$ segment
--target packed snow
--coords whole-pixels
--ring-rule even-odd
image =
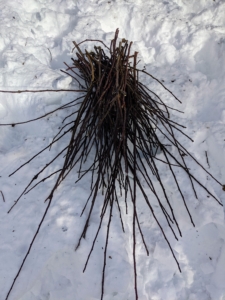
[[[73,86],[72,79],[59,71],[65,67],[64,62],[70,64],[74,40],[78,42],[87,39],[98,39],[109,45],[117,27],[120,31],[118,36],[133,41],[132,51],[139,51],[140,67],[145,66],[147,71],[156,77],[181,100],[181,105],[156,81],[143,78],[146,84],[170,106],[183,111],[184,115],[174,111],[172,118],[187,127],[184,132],[194,139],[193,143],[180,134],[178,139],[198,161],[223,184],[225,184],[225,0],[175,0],[171,1],[145,0],[92,0],[88,1],[70,0],[0,0],[0,90],[47,89],[69,89]],[[176,241],[162,218],[163,226],[182,269],[180,273],[161,232],[150,213],[144,207],[139,209],[140,219],[150,254],[146,255],[140,236],[137,241],[137,275],[139,300],[225,300],[225,235],[224,208],[197,185],[198,199],[194,197],[187,176],[181,172],[179,179],[196,226],[192,226],[167,167],[162,165],[163,179],[182,231],[183,237]],[[85,221],[86,215],[79,217],[89,193],[89,178],[76,184],[72,173],[61,185],[54,196],[53,202],[21,272],[8,299],[11,300],[100,300],[104,245],[106,228],[102,228],[85,274],[83,268],[98,225],[99,215],[97,210],[93,215],[87,234],[77,251],[74,250]],[[14,126],[0,126],[0,205],[0,300],[5,298],[22,262],[46,207],[44,201],[54,182],[53,177],[21,198],[11,212],[6,213],[34,175],[56,154],[62,145],[57,145],[37,158],[10,177],[12,172],[43,148],[49,144],[65,116],[62,111],[35,122]],[[104,300],[135,300],[133,277],[131,211],[125,218],[125,235],[121,230],[117,213],[113,217],[108,252]],[[0,92],[0,123],[13,123],[32,119],[56,108],[74,98],[74,94],[66,92],[56,93],[34,93],[8,94]],[[203,184],[225,205],[224,190],[190,159],[187,164]],[[60,158],[51,168],[52,173],[64,161]],[[90,42],[82,46],[89,49],[99,42]]]

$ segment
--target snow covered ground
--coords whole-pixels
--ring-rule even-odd
[[[88,38],[102,40],[108,45],[113,37],[116,28],[120,29],[119,37],[134,41],[133,50],[138,51],[142,66],[159,79],[183,102],[179,105],[157,82],[148,81],[149,87],[162,96],[167,104],[185,112],[181,114],[174,113],[173,119],[187,126],[185,132],[194,139],[193,143],[180,135],[180,140],[185,146],[221,183],[225,184],[225,0],[175,0],[171,1],[153,0],[92,0],[88,1],[64,0],[0,0],[0,90],[37,89],[69,89],[72,81],[59,70],[64,67],[63,61],[70,63],[72,41],[81,41]],[[150,253],[148,258],[140,239],[137,240],[138,290],[140,300],[225,300],[225,234],[224,209],[220,206],[200,188],[196,187],[200,199],[195,199],[187,178],[181,173],[180,181],[196,226],[192,227],[167,168],[163,167],[164,182],[176,211],[183,236],[177,243],[164,223],[165,230],[181,266],[182,274],[178,270],[162,234],[148,211],[140,211],[141,221]],[[98,223],[98,212],[93,217],[86,238],[75,253],[74,249],[85,220],[80,214],[88,194],[89,184],[88,180],[75,185],[72,173],[57,191],[48,214],[25,264],[10,295],[9,300],[89,300],[100,299],[100,291],[105,229],[101,232],[86,272],[82,272]],[[10,214],[6,213],[34,175],[57,152],[59,145],[37,158],[14,175],[7,177],[13,171],[49,143],[63,118],[63,113],[55,113],[48,118],[24,125],[0,127],[0,190],[4,193],[5,201],[0,197],[0,299],[4,299],[21,264],[46,207],[44,201],[53,183],[51,179],[21,198]],[[132,230],[129,216],[125,225],[126,234],[122,234],[117,218],[113,221],[110,239],[106,273],[106,284],[104,300],[134,300],[132,254]],[[75,97],[69,93],[64,93],[6,94],[0,93],[0,123],[17,122],[37,117]],[[190,160],[189,165],[191,169],[208,189],[225,204],[224,190]],[[60,165],[60,161],[52,167],[52,171]],[[207,163],[205,152],[209,155]]]

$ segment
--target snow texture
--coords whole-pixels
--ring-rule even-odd
[[[0,0],[0,90],[35,89],[71,89],[71,79],[60,72],[65,62],[70,63],[73,45],[72,41],[81,41],[85,39],[101,39],[108,45],[113,37],[116,27],[120,29],[119,37],[134,41],[133,50],[139,52],[140,65],[159,79],[181,100],[181,105],[156,82],[148,79],[148,86],[161,96],[169,106],[182,110],[184,114],[174,113],[172,118],[188,127],[184,132],[194,139],[193,143],[180,134],[178,138],[200,163],[221,182],[225,182],[225,0],[175,0],[171,1],[153,0],[92,0],[88,1],[64,0]],[[200,188],[196,187],[199,197],[195,199],[187,177],[180,171],[179,179],[196,226],[192,227],[175,185],[166,166],[162,166],[163,179],[182,231],[183,236],[177,243],[164,223],[164,227],[182,269],[180,274],[164,239],[152,216],[144,207],[139,211],[141,223],[150,252],[147,258],[140,236],[137,241],[138,291],[140,300],[225,300],[225,229],[223,208]],[[93,215],[87,235],[75,253],[74,249],[86,218],[79,216],[88,195],[90,183],[87,179],[75,185],[72,173],[60,187],[54,197],[53,202],[32,249],[9,298],[11,300],[100,300],[100,292],[105,226],[101,231],[86,272],[82,272],[100,217],[97,211]],[[27,165],[13,176],[8,177],[14,170],[50,142],[55,131],[61,124],[63,113],[55,113],[47,118],[32,123],[10,127],[0,127],[0,189],[4,194],[5,202],[0,197],[0,299],[4,299],[17,272],[46,207],[44,200],[52,186],[54,177],[47,181],[22,198],[8,215],[8,210],[34,174],[56,154],[61,145],[56,146]],[[125,215],[125,234],[121,232],[116,212],[112,222],[106,272],[106,284],[104,300],[134,300],[133,282],[131,214]],[[37,117],[75,97],[68,93],[64,93],[6,94],[0,93],[0,123],[17,122]],[[187,162],[194,173],[213,194],[225,204],[224,191],[191,160]],[[60,165],[61,159],[49,170],[54,172]],[[208,164],[205,154],[207,150]],[[87,48],[93,47],[88,43]]]

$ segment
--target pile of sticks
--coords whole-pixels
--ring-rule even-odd
[[[108,243],[113,210],[117,210],[120,216],[121,228],[124,232],[124,214],[132,209],[134,285],[136,299],[138,299],[137,283],[136,246],[136,236],[139,232],[148,256],[149,254],[148,247],[139,220],[137,190],[141,193],[151,214],[158,225],[170,249],[180,271],[180,267],[162,226],[153,210],[153,206],[143,187],[143,181],[150,190],[175,238],[178,239],[177,234],[182,236],[181,231],[161,175],[157,168],[162,164],[167,165],[193,226],[194,223],[183,193],[174,170],[180,167],[189,179],[190,185],[197,198],[195,183],[200,186],[220,204],[219,200],[191,173],[185,160],[185,156],[189,156],[193,160],[209,175],[221,185],[203,166],[199,164],[178,140],[175,133],[176,131],[192,140],[181,130],[186,127],[170,119],[171,110],[177,110],[166,105],[160,97],[139,81],[139,73],[141,72],[157,81],[179,101],[159,80],[144,70],[137,69],[137,52],[131,53],[132,42],[123,39],[118,42],[118,28],[109,48],[100,40],[105,48],[93,46],[95,50],[82,52],[78,44],[74,42],[76,53],[76,58],[72,60],[72,67],[66,64],[67,68],[64,72],[73,78],[79,85],[83,94],[78,98],[56,109],[70,109],[70,113],[64,118],[62,126],[49,145],[16,170],[13,174],[55,143],[59,143],[65,135],[70,134],[70,142],[33,177],[13,206],[17,203],[22,196],[53,175],[57,174],[55,183],[46,200],[48,202],[47,207],[21,266],[11,287],[10,292],[20,272],[52,202],[53,196],[57,188],[75,167],[79,175],[76,183],[91,173],[90,194],[81,214],[88,209],[87,218],[76,248],[78,248],[87,231],[100,189],[103,193],[103,198],[98,228],[83,270],[85,271],[104,219],[107,224],[103,263],[101,291],[101,300],[104,295],[104,285]],[[61,168],[34,184],[42,172],[50,166],[60,155],[64,155],[64,162]],[[176,155],[168,146],[176,148]],[[159,185],[163,198],[159,196]],[[125,211],[121,208],[125,206]],[[163,141],[159,137],[163,137]]]

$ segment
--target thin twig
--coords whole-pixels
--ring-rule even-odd
[[[3,200],[3,202],[5,202],[5,198],[3,192],[0,190]]]
[[[209,163],[207,151],[205,151],[206,159],[207,163],[210,169],[210,164]]]
[[[48,92],[86,92],[86,90],[80,90],[66,89],[54,90],[48,89],[44,89],[46,90],[16,90],[18,91],[12,90],[0,90],[1,93],[31,93]]]

